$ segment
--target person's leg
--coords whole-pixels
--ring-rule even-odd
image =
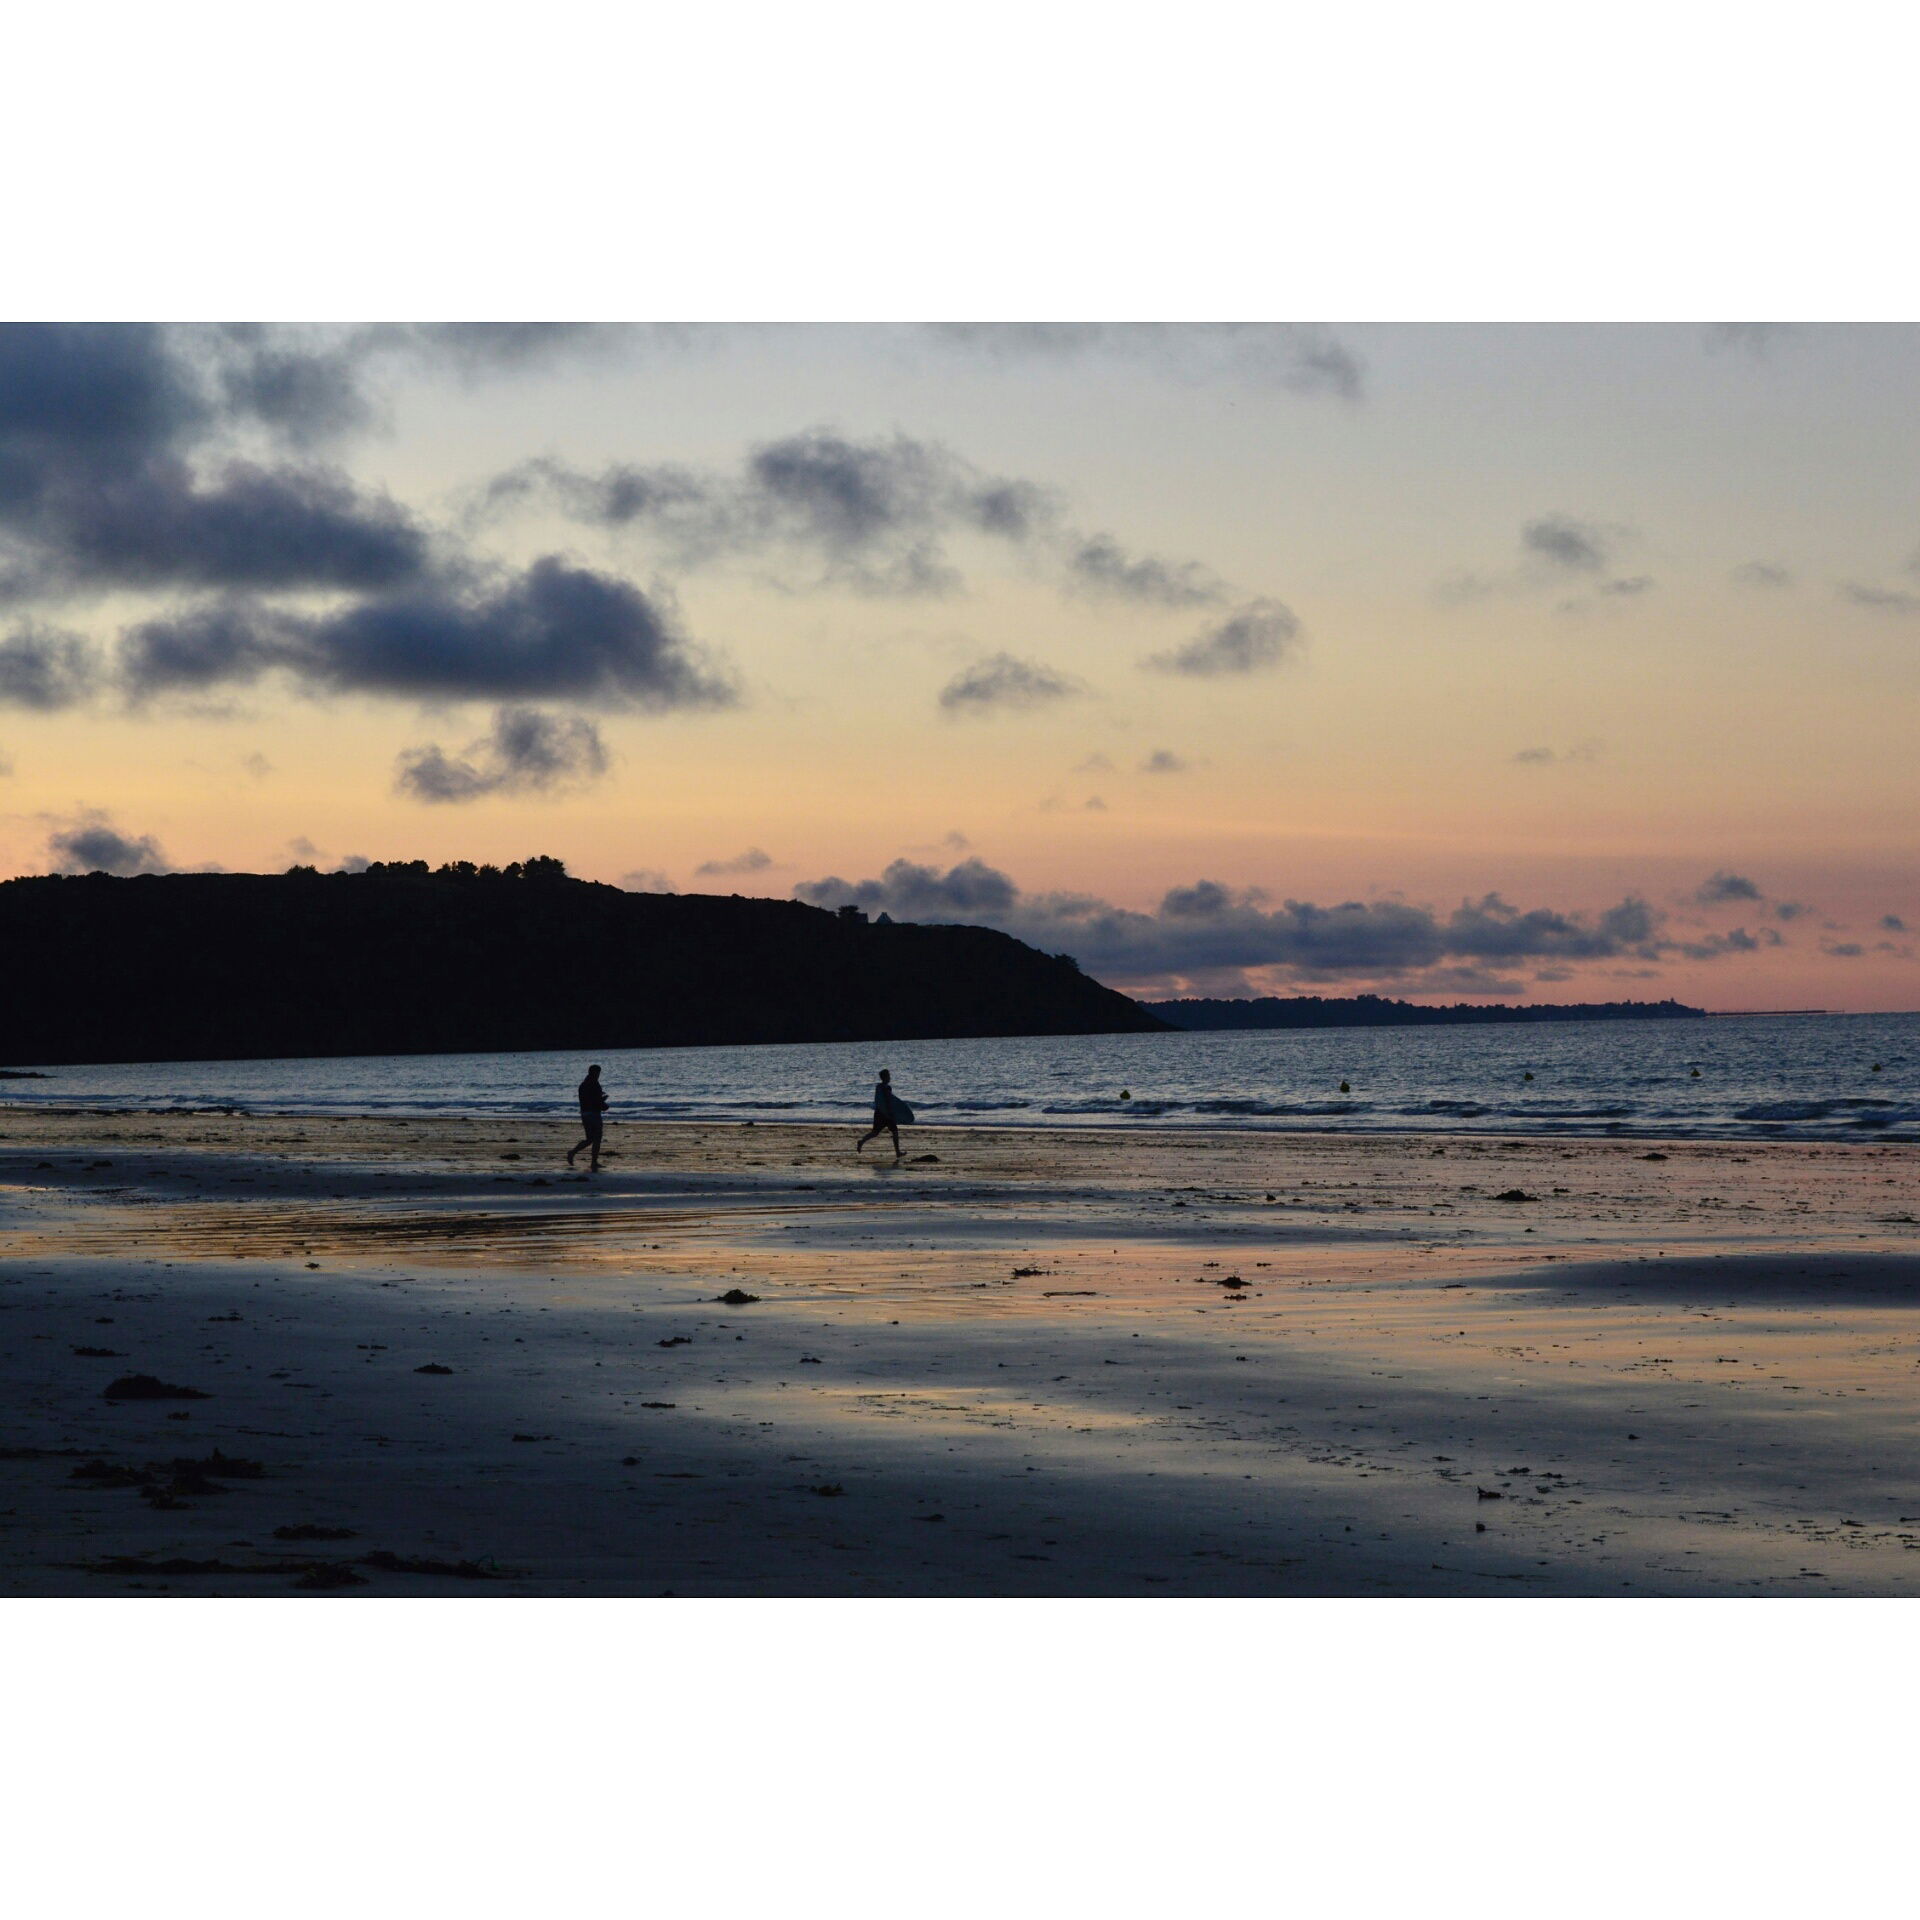
[[[604,1131],[603,1122],[598,1115],[588,1123],[588,1137],[591,1148],[589,1166],[589,1172],[598,1172]]]
[[[901,1143],[897,1124],[890,1123],[888,1129],[891,1136],[897,1161],[903,1157],[903,1149]]]
[[[857,1153],[863,1150],[864,1146],[879,1137],[883,1130],[882,1124],[877,1123],[857,1142],[856,1149]]]
[[[566,1155],[566,1163],[570,1168],[574,1163],[575,1157],[578,1152],[588,1147],[591,1143],[590,1137],[581,1139],[574,1147],[569,1149]]]

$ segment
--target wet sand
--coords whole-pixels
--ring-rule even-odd
[[[1910,1146],[915,1129],[906,1165],[852,1155],[854,1126],[614,1126],[602,1175],[568,1174],[565,1123],[0,1111],[0,1592],[31,1593],[890,1595],[1897,1594],[1920,1590],[1920,1158]],[[195,1389],[204,1399],[113,1400],[104,1389],[131,1374]]]

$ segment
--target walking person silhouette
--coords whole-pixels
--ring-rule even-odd
[[[593,1063],[588,1069],[577,1090],[584,1133],[584,1138],[568,1151],[566,1160],[569,1167],[573,1166],[577,1153],[584,1149],[590,1149],[589,1172],[598,1172],[603,1136],[603,1115],[610,1102],[600,1080],[601,1066]]]
[[[893,1091],[889,1070],[881,1069],[873,1096],[873,1127],[857,1142],[856,1153],[861,1152],[866,1144],[886,1133],[891,1135],[897,1161],[904,1156],[898,1129],[900,1124],[913,1122],[913,1110]]]

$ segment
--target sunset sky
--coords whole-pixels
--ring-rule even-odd
[[[1132,992],[1387,992],[1419,998],[1683,998],[1714,1008],[1920,1008],[1920,874],[1913,847],[1920,594],[1920,329],[1892,326],[765,326],[754,327],[0,328],[0,873],[561,856],[575,874],[639,888],[768,894],[1000,925]]]

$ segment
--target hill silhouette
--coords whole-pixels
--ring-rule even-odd
[[[0,1061],[35,1066],[97,1062],[840,1041],[1162,1030],[1163,1023],[1127,998],[1083,976],[1076,965],[984,927],[903,925],[791,902],[730,896],[636,894],[568,877],[558,860],[538,859],[501,868],[380,862],[360,873],[31,876],[0,883]]]

